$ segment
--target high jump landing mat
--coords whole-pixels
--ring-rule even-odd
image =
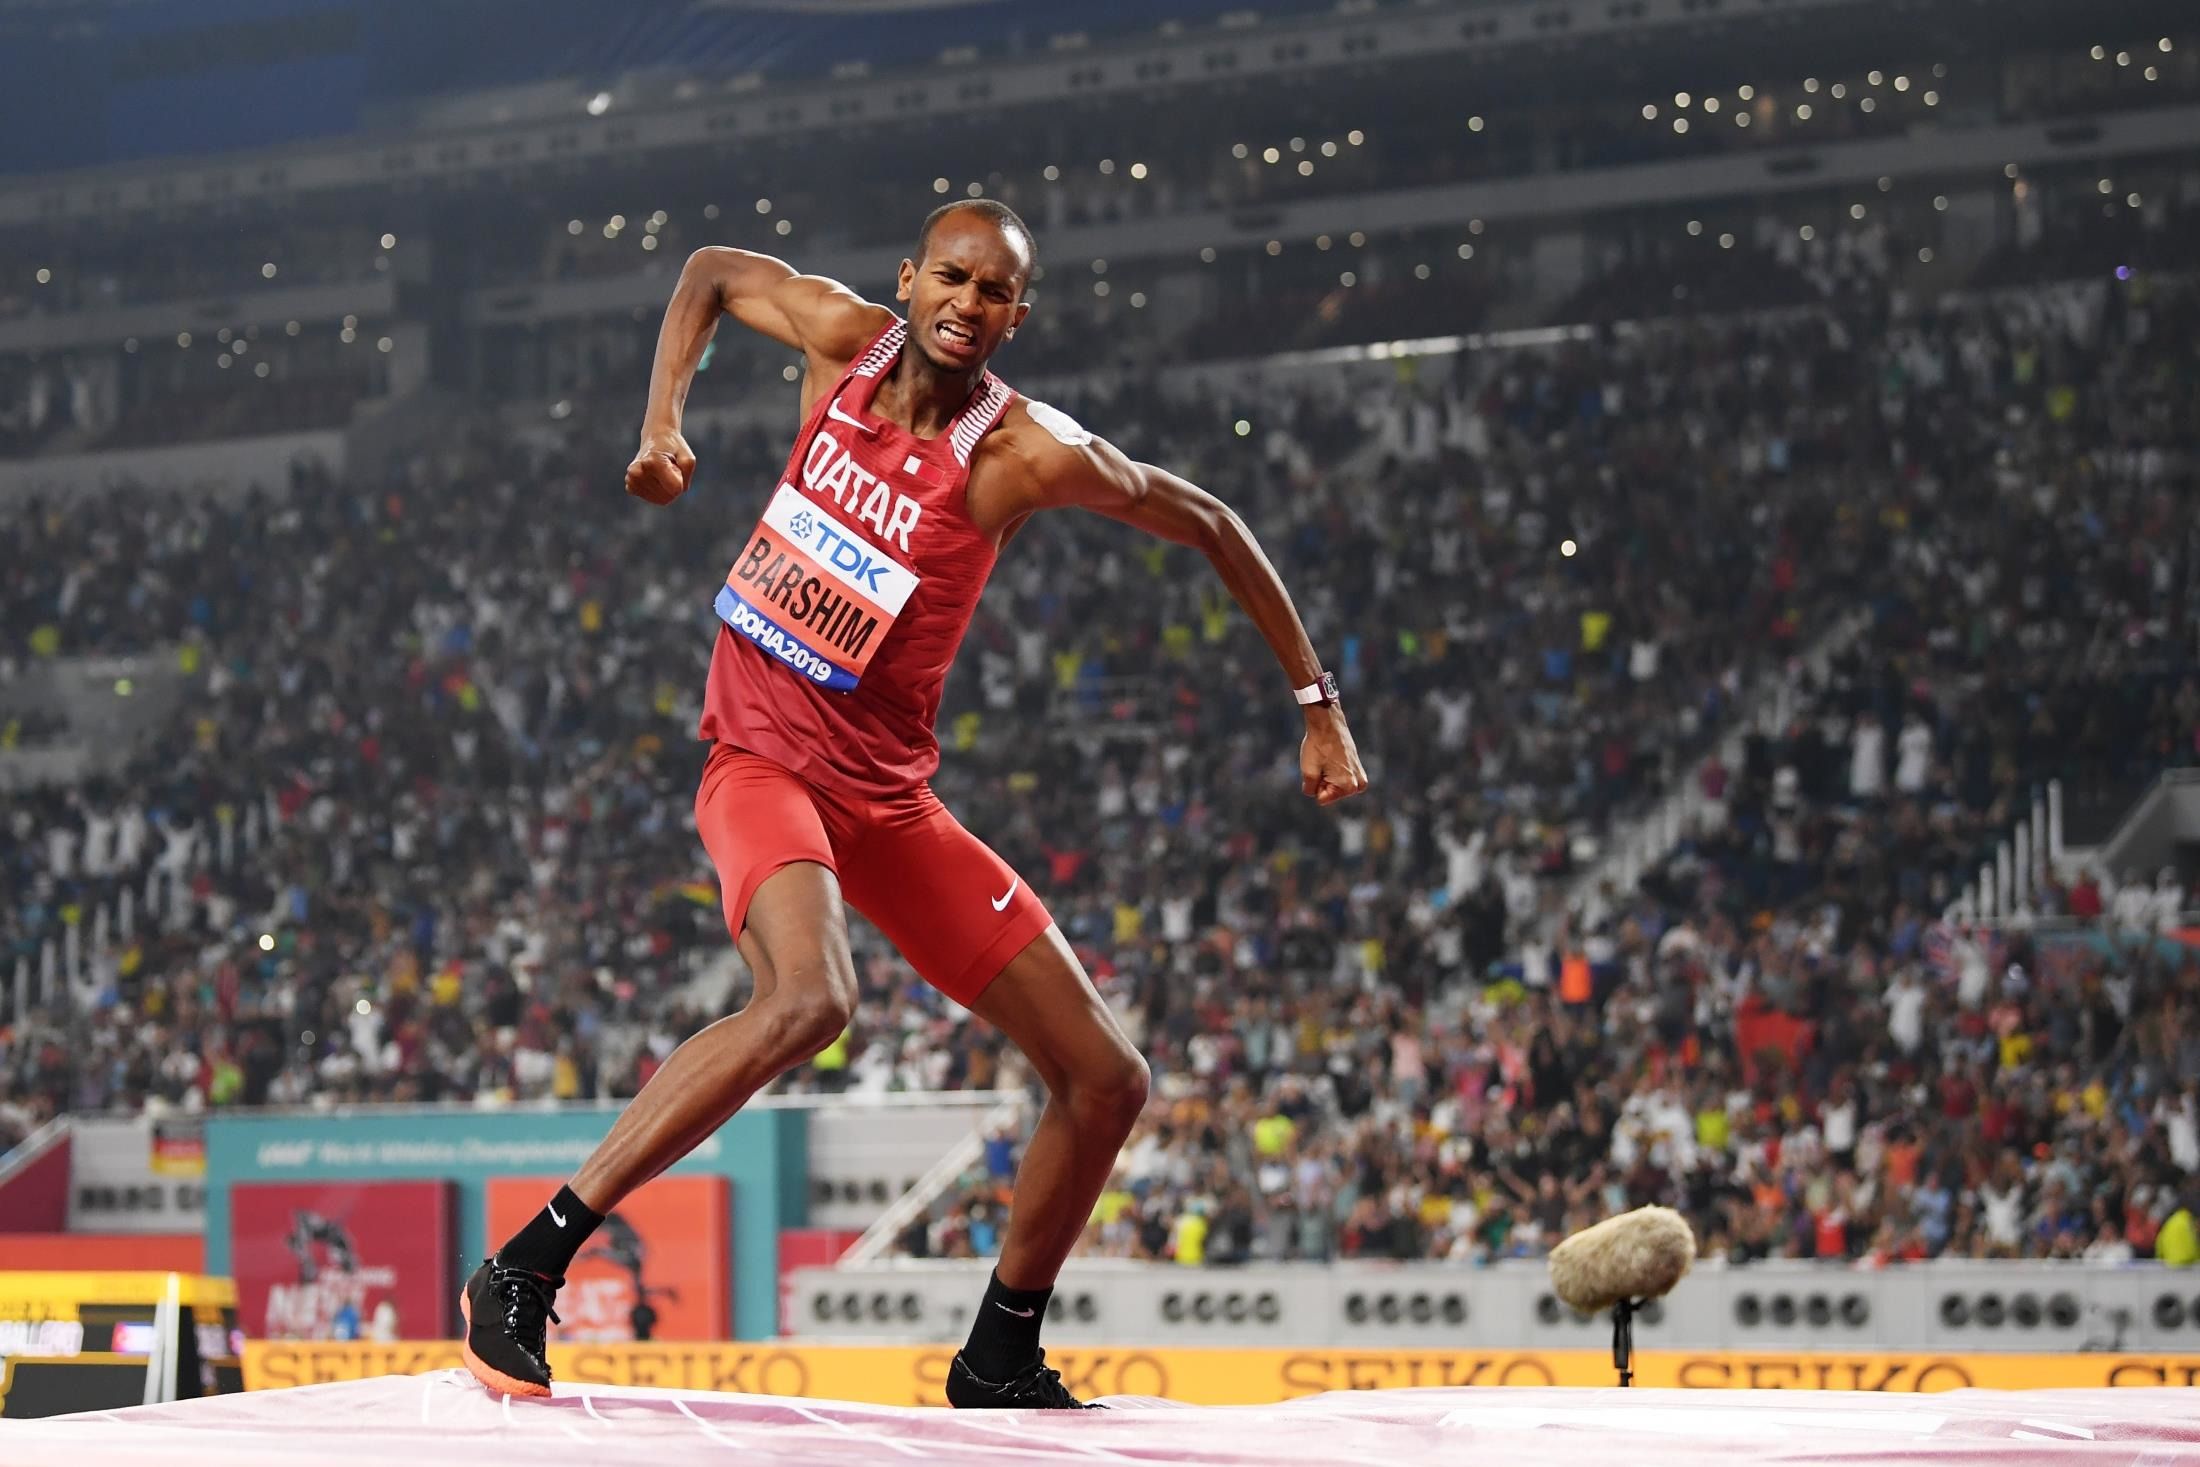
[[[750,1467],[855,1467],[859,1464],[1165,1463],[1369,1467],[1471,1462],[1476,1467],[1702,1467],[1745,1463],[1958,1464],[2034,1467],[2070,1462],[2155,1467],[2200,1462],[2200,1392],[2176,1388],[1923,1394],[1495,1388],[1337,1392],[1261,1407],[1191,1407],[1148,1398],[1114,1397],[1106,1413],[958,1412],[782,1398],[563,1384],[549,1400],[511,1400],[486,1392],[462,1372],[447,1371],[245,1394],[0,1425],[0,1467],[289,1467],[541,1467],[554,1463],[679,1467],[730,1462]]]

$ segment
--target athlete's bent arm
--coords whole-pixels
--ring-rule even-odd
[[[803,352],[812,370],[830,378],[882,327],[890,312],[865,302],[836,281],[802,274],[775,257],[729,247],[707,247],[697,250],[685,264],[666,311],[652,369],[640,447],[625,476],[628,492],[656,504],[668,504],[690,485],[696,459],[682,435],[683,408],[697,367],[722,313],[784,345]]]
[[[1033,434],[1024,423],[1013,423],[1010,444],[1021,461],[1029,508],[1081,507],[1101,513],[1163,539],[1201,551],[1274,652],[1294,688],[1317,682],[1323,669],[1286,588],[1249,527],[1229,506],[1199,487],[1161,468],[1131,460],[1106,441],[1090,436],[1051,409],[1035,403],[1026,414],[1045,431]],[[1325,806],[1364,791],[1369,782],[1341,708],[1331,702],[1305,706],[1306,736],[1302,746],[1302,788]]]

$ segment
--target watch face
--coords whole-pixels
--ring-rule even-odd
[[[1325,701],[1336,705],[1340,700],[1337,682],[1334,673],[1324,671],[1320,683]]]

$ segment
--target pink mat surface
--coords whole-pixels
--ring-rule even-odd
[[[29,1422],[0,1422],[0,1467],[255,1467],[276,1463],[366,1467],[540,1467],[555,1463],[672,1467],[736,1461],[747,1467],[849,1467],[877,1463],[1042,1463],[1344,1464],[1348,1467],[1416,1467],[1423,1463],[1472,1463],[1476,1467],[1692,1467],[1725,1463],[1990,1464],[2012,1467],[2071,1462],[2157,1467],[2200,1462],[2200,1392],[2164,1389],[1897,1394],[1480,1388],[1331,1393],[1268,1407],[1192,1407],[1144,1398],[1118,1398],[1108,1413],[963,1413],[781,1398],[571,1385],[544,1402],[491,1396],[458,1371],[289,1389]]]

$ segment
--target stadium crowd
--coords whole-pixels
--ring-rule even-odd
[[[2193,1167],[2200,982],[2177,950],[2125,940],[2186,902],[2087,881],[2044,896],[2042,915],[2098,916],[2112,942],[1953,938],[1933,920],[2039,775],[2112,782],[2186,756],[2200,731],[2186,577],[2168,516],[2191,464],[2193,296],[2140,283],[1996,301],[1884,326],[1839,315],[1700,321],[1482,361],[1366,394],[1252,382],[1220,396],[1124,384],[1064,403],[1130,447],[1216,487],[1259,528],[1339,671],[1378,787],[1361,806],[1317,815],[1293,797],[1294,728],[1263,649],[1197,562],[1090,520],[1041,527],[1002,562],[942,718],[944,797],[1040,887],[1158,1073],[1154,1103],[1095,1219],[1088,1247],[1200,1263],[1266,1256],[1512,1256],[1628,1200],[1679,1202],[1728,1256],[2145,1255]],[[0,1043],[0,1123],[21,1131],[58,1107],[623,1096],[714,1010],[698,975],[725,944],[687,814],[707,617],[677,587],[712,584],[731,543],[722,497],[768,480],[780,445],[757,434],[704,437],[696,497],[656,516],[606,486],[624,449],[607,423],[520,450],[486,425],[368,485],[301,467],[284,493],[190,499],[117,494],[4,522],[4,659],[172,648],[190,714],[113,778],[11,805],[4,936],[18,958],[131,891],[135,934],[89,955],[86,979]],[[890,953],[866,943],[857,1025],[791,1087],[1021,1087],[1031,1076],[984,1026],[938,1002]],[[1641,892],[1564,914],[1561,888],[1596,831],[1684,773],[1704,782],[1706,821]],[[1871,607],[1869,631],[1795,692],[1796,721],[1729,770],[1702,754],[1748,693],[1851,605]],[[982,1252],[999,1236],[1012,1138],[904,1246]]]
[[[1967,303],[1898,319],[1858,309],[1682,322],[1386,377],[1179,391],[1131,378],[1062,401],[1098,429],[1218,490],[1259,530],[1339,673],[1377,788],[1356,806],[1317,814],[1296,797],[1294,723],[1266,651],[1195,558],[1077,518],[1020,537],[982,607],[942,718],[942,796],[1038,886],[1158,1074],[1154,1101],[1095,1220],[1089,1247],[1194,1262],[1265,1256],[1493,1257],[1533,1251],[1581,1219],[1631,1200],[1683,1204],[1715,1251],[1885,1259],[1948,1252],[2146,1253],[2194,1167],[2200,975],[2151,930],[2181,893],[2081,881],[2041,907],[2103,920],[2111,940],[1961,939],[1933,921],[2038,777],[2117,782],[2189,755],[2200,732],[2189,591],[2172,511],[2193,464],[2195,300],[2187,287],[2145,279]],[[521,446],[487,420],[369,480],[299,466],[290,485],[242,496],[111,495],[0,521],[5,662],[158,649],[189,694],[187,715],[112,776],[10,804],[0,931],[11,967],[98,912],[114,917],[77,981],[0,1041],[0,1126],[18,1133],[59,1108],[627,1095],[718,1006],[706,978],[726,943],[688,815],[708,607],[744,498],[778,468],[778,438],[700,431],[697,492],[667,513],[620,496],[621,427],[594,421]],[[868,940],[857,1023],[792,1087],[1017,1087],[1029,1072]],[[1564,886],[1608,822],[1685,776],[1701,780],[1708,817],[1644,888],[1567,911]],[[905,1245],[981,1254],[997,1236],[1012,1138]],[[1797,717],[1730,770],[1706,753],[1754,688],[1784,677]],[[1816,678],[1796,654],[1858,605],[1871,625]]]

